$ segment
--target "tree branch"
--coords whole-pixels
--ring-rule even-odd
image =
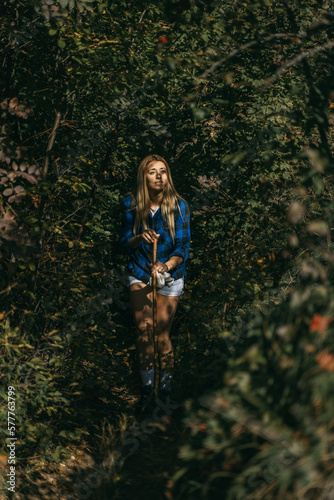
[[[331,41],[321,46],[316,47],[308,51],[301,52],[282,66],[269,78],[265,80],[265,84],[270,84],[277,80],[278,78],[290,68],[298,63],[314,54],[331,48],[334,46],[334,42]]]
[[[262,39],[258,40],[253,40],[233,50],[226,56],[222,58],[214,63],[206,70],[199,76],[198,76],[194,82],[195,86],[198,82],[198,80],[203,79],[208,75],[216,70],[216,68],[224,63],[239,53],[245,50],[255,47],[261,43],[265,42],[269,42],[276,39],[294,37],[292,38],[300,39],[307,38],[314,33],[327,28],[333,24],[334,17],[329,13],[322,18],[318,21],[313,23],[306,31],[301,31],[298,33],[278,33],[272,34]]]
[[[61,113],[57,112],[53,128],[49,139],[44,162],[43,176],[44,180],[47,174],[49,165],[50,157],[50,153],[53,147],[56,135],[57,130],[60,124],[61,117]]]
[[[291,37],[298,38],[299,35],[295,33],[276,33],[278,34],[273,34],[261,40],[253,40],[244,44],[241,46],[231,51],[228,55],[212,64],[211,67],[204,71],[200,76],[196,77],[197,80],[206,78],[205,77],[209,74],[215,71],[216,68],[230,59],[239,53],[243,51],[256,46],[261,42],[265,42],[273,40],[279,38],[284,38]]]

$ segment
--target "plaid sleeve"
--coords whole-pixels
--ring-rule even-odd
[[[129,240],[134,236],[133,231],[133,227],[135,215],[135,210],[130,208],[131,204],[131,196],[126,196],[122,201],[122,216],[120,236],[120,242],[122,246],[127,252],[131,254],[132,250],[129,245]]]
[[[178,256],[182,257],[184,263],[186,261],[189,255],[190,242],[191,238],[190,225],[190,212],[188,204],[185,200],[180,200],[180,207],[181,215],[178,210],[178,216],[175,222],[176,237],[175,238],[175,248],[173,252],[169,255],[169,259],[173,256]]]

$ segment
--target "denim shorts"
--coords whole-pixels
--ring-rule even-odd
[[[181,278],[176,280],[175,279],[171,286],[166,285],[163,287],[159,289],[157,289],[157,293],[166,296],[180,296],[184,294],[183,287],[184,289],[184,277]],[[129,286],[134,283],[138,283],[142,282],[133,276],[129,275],[128,278],[128,286]]]

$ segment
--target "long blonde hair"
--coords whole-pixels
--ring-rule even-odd
[[[172,179],[169,165],[165,159],[158,155],[149,155],[142,160],[139,166],[137,177],[137,192],[135,200],[136,204],[136,212],[133,230],[135,236],[139,231],[141,221],[144,229],[149,229],[148,224],[148,219],[151,201],[150,198],[146,180],[147,167],[152,162],[162,162],[166,166],[167,174],[167,184],[164,190],[163,199],[161,205],[161,209],[162,215],[168,226],[169,230],[174,242],[175,236],[175,224],[174,213],[177,208],[181,214],[178,200],[181,199],[174,186]]]

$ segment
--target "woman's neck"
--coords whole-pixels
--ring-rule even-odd
[[[163,198],[163,192],[159,192],[158,194],[155,194],[151,192],[150,191],[151,208],[159,208],[162,202]]]

